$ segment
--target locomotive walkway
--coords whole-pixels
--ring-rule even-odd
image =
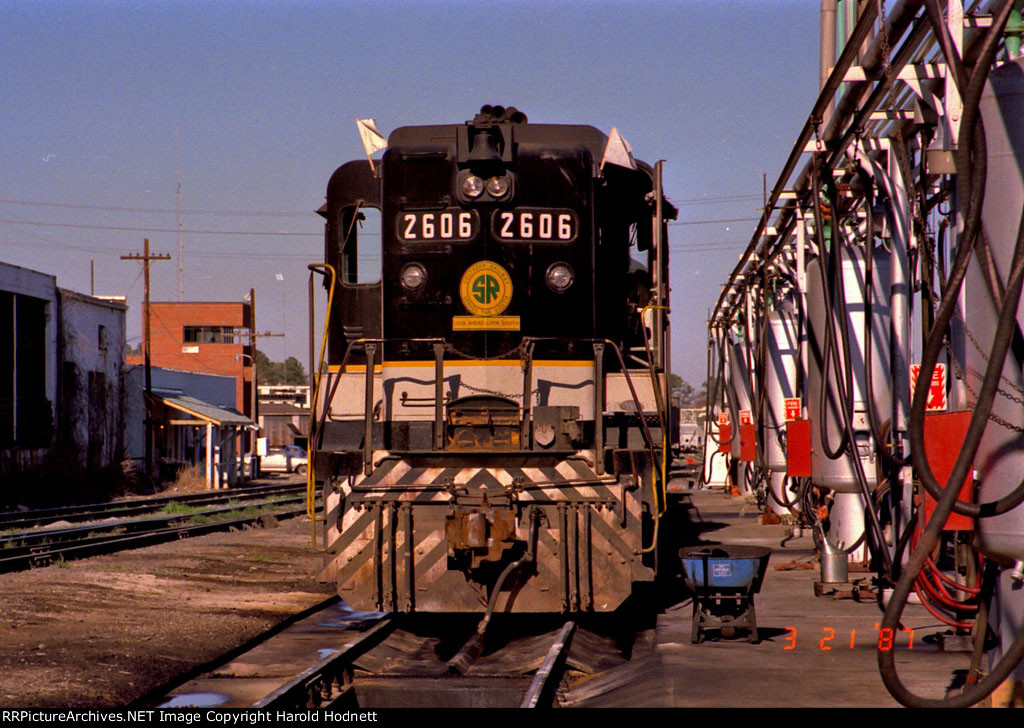
[[[712,631],[701,644],[691,644],[692,604],[687,600],[658,616],[655,651],[659,658],[663,694],[659,702],[651,686],[644,686],[645,697],[667,707],[881,707],[898,705],[882,684],[875,658],[882,612],[876,601],[814,597],[814,583],[821,578],[810,535],[791,539],[792,527],[759,524],[755,505],[747,507],[743,498],[727,497],[720,489],[689,491],[699,543],[726,543],[767,546],[773,549],[762,587],[755,599],[761,643],[750,645],[743,630],[729,640]],[[969,664],[969,653],[940,653],[934,637],[947,630],[920,605],[909,604],[903,616],[906,631],[893,636],[901,679],[916,693],[940,699],[957,673],[964,674]],[[864,578],[869,585],[871,574],[850,574],[850,579]]]

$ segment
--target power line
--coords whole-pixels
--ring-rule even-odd
[[[246,231],[196,230],[180,230],[176,228],[130,227],[92,225],[4,219],[0,219],[0,223],[17,224],[47,227],[56,227],[118,231],[143,232],[151,233],[158,232],[200,234],[231,235],[277,236],[322,237],[323,232],[311,233],[288,232]]]
[[[314,216],[315,212],[253,211],[223,210],[184,210],[153,208],[95,205],[0,199],[0,203],[30,206],[88,210],[168,214],[207,215],[219,215],[265,217],[301,217],[310,218]]]
[[[694,225],[713,224],[739,222],[748,222],[757,221],[761,219],[760,217],[752,217],[750,218],[736,218],[709,220],[689,221],[678,221],[666,223],[670,226],[685,226]]]
[[[761,201],[763,197],[761,194],[749,194],[745,195],[722,196],[716,197],[705,197],[679,200],[675,201],[683,205],[691,205],[689,206],[712,204],[721,204],[751,200],[756,200]]]

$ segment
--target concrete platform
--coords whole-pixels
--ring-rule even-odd
[[[876,658],[882,609],[876,602],[814,596],[814,583],[821,578],[810,535],[790,538],[792,527],[758,524],[759,511],[749,504],[743,516],[744,499],[726,496],[721,490],[692,490],[683,496],[692,504],[691,514],[697,543],[763,545],[773,549],[760,593],[754,598],[761,642],[751,645],[742,629],[732,638],[724,638],[715,630],[700,644],[691,644],[692,601],[688,600],[666,610],[657,620],[655,653],[660,657],[660,669],[649,673],[662,681],[662,691],[656,703],[667,707],[871,707],[896,706],[879,678]],[[919,605],[912,604],[904,612],[904,628],[914,631],[912,647],[908,630],[895,636],[896,664],[905,683],[917,694],[940,699],[959,671],[967,671],[969,654],[943,654],[935,647],[936,636],[948,629]],[[649,698],[659,692],[646,685],[641,690]],[[870,574],[851,574],[851,579],[862,578],[870,585]]]

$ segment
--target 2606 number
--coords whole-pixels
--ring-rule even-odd
[[[450,209],[438,212],[414,212],[404,213],[399,216],[398,234],[402,241],[471,240],[475,237],[479,227],[476,212],[456,209]]]
[[[545,241],[570,242],[576,238],[578,227],[577,216],[570,210],[554,210],[530,208],[518,208],[512,211],[497,212],[492,219],[492,235],[499,240],[530,242]]]

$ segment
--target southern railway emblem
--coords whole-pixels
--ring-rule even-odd
[[[499,264],[489,261],[480,261],[469,267],[463,275],[460,285],[460,297],[466,309],[475,316],[496,316],[505,311],[511,300],[513,289],[511,278],[506,270]]]

